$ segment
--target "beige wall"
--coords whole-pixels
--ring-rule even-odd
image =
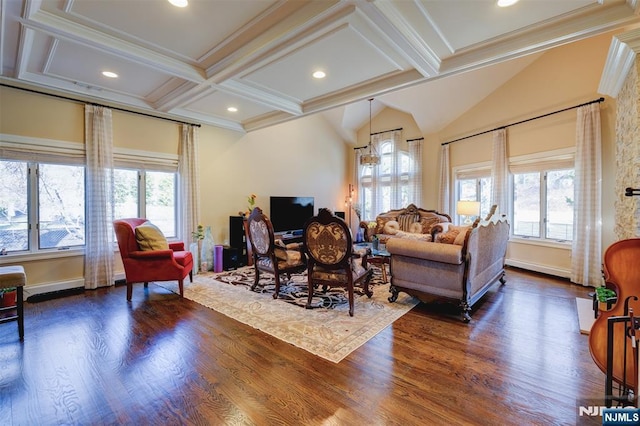
[[[316,206],[343,210],[348,183],[353,182],[353,145],[347,145],[320,115],[314,115],[246,134],[207,126],[200,128],[199,136],[201,223],[212,226],[216,243],[228,242],[228,217],[246,209],[246,197],[253,192],[257,195],[257,204],[268,212],[269,195],[315,196]],[[422,207],[437,209],[440,146],[443,142],[598,98],[597,88],[612,35],[607,35],[555,49],[546,53],[488,97],[436,134],[422,135],[411,114],[387,108],[372,119],[372,132],[403,127],[403,140],[425,136],[423,152],[424,187]],[[82,143],[84,139],[84,112],[81,104],[0,86],[0,133]],[[118,111],[113,112],[114,144],[119,147],[173,154],[178,152],[178,125],[171,122]],[[575,109],[555,116],[508,128],[509,154],[514,156],[574,146],[575,141]],[[613,208],[615,116],[615,100],[608,99],[601,105],[603,145],[603,248],[613,242]],[[81,255],[52,260],[16,261],[25,265],[30,287],[50,282],[82,281],[83,267]],[[556,271],[567,271],[570,264],[570,252],[559,248],[511,243],[509,250],[509,258]],[[451,144],[451,162],[455,166],[490,160],[490,134]],[[357,147],[368,143],[368,121],[357,133]]]
[[[0,133],[38,138],[60,140],[72,142],[84,143],[84,123],[83,106],[77,102],[66,101],[5,87],[0,87]]]
[[[246,134],[209,126],[200,127],[198,144],[201,204],[201,223],[211,226],[216,243],[227,243],[229,238],[229,216],[246,209],[246,197],[252,193],[257,194],[257,204],[269,214],[269,195],[295,195],[315,197],[316,208],[327,207],[343,210],[348,149],[344,142],[320,115],[316,115]],[[84,143],[84,107],[79,103],[0,86],[0,134]],[[179,126],[174,122],[113,110],[113,134],[115,147],[176,155],[178,151]],[[53,259],[30,256],[0,258],[0,264],[23,264],[28,278],[27,295],[42,286],[54,290],[83,285],[83,255],[68,255]],[[121,261],[116,258],[116,271],[122,272]]]
[[[203,127],[200,132],[199,143],[201,208],[203,224],[211,225],[216,243],[228,241],[229,216],[247,209],[247,197],[251,194],[257,194],[256,204],[270,215],[269,196],[314,196],[316,209],[326,207],[340,211],[344,209],[344,198],[347,192],[345,163],[348,149],[344,142],[320,115],[314,115],[246,134],[242,134],[211,127]]]
[[[390,108],[385,108],[372,118],[371,131],[373,133],[400,128],[402,128],[402,137],[403,141],[424,137],[422,162],[423,172],[423,189],[421,207],[428,209],[437,209],[438,197],[439,157],[439,144],[429,142],[435,137],[432,135],[423,135],[416,122],[412,114],[407,113]],[[357,141],[355,146],[364,146],[368,145],[370,132],[368,120],[357,132]],[[350,181],[355,183],[354,172],[354,164],[355,152],[351,148],[349,155],[348,174]]]
[[[550,50],[485,99],[445,128],[437,135],[440,143],[530,118],[599,98],[597,90],[612,35],[607,35]],[[575,147],[576,121],[576,109],[508,128],[508,155],[512,157],[565,148]],[[603,173],[603,249],[614,241],[613,228],[613,206],[615,119],[615,100],[607,99],[601,106],[603,153],[602,157]],[[566,276],[571,266],[571,253],[569,249],[544,245],[510,242],[508,256],[512,263],[519,265],[530,265],[533,269]],[[491,133],[450,144],[451,167],[491,160]]]

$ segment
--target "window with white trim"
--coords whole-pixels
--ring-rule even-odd
[[[573,163],[573,156],[560,156],[522,162],[514,162],[510,165],[512,196],[512,236],[564,242],[573,241],[574,209],[575,194],[574,189],[575,173]]]
[[[144,217],[160,228],[167,238],[177,237],[177,214],[176,210],[177,206],[177,174],[170,172],[128,169],[114,169],[114,218]]]
[[[474,166],[466,169],[462,168],[456,170],[455,175],[456,179],[455,198],[456,201],[480,201],[480,216],[485,217],[488,213],[491,207],[491,201],[492,181],[490,169],[487,167],[482,167],[478,168]],[[458,215],[458,223],[461,223],[464,218]]]
[[[380,164],[376,166],[364,165],[359,165],[359,184],[360,188],[359,199],[362,210],[361,215],[364,220],[374,220],[378,213],[404,207],[417,201],[411,197],[415,190],[412,185],[421,185],[415,175],[416,166],[414,163],[421,159],[414,159],[409,151],[398,148],[398,144],[392,139],[385,139],[378,143],[380,159]]]
[[[0,250],[5,254],[30,253],[83,248],[85,241],[85,184],[84,145],[59,141],[48,141],[4,135],[16,141],[0,141]],[[125,217],[146,217],[157,225],[168,238],[177,237],[177,159],[165,154],[135,152],[121,149],[114,153],[114,161],[124,167],[114,169],[114,218]]]

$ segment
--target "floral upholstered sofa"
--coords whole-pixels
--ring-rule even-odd
[[[365,241],[371,241],[375,235],[384,244],[391,236],[427,241],[431,241],[435,238],[433,234],[436,229],[436,225],[443,223],[451,223],[451,218],[449,215],[432,210],[426,210],[411,204],[405,208],[392,210],[379,214],[376,218],[375,222],[361,222],[359,227],[363,228]]]

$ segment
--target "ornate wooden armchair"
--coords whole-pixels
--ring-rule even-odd
[[[304,271],[307,267],[307,259],[300,244],[290,244],[286,246],[275,241],[273,228],[269,218],[265,215],[259,207],[255,207],[251,213],[248,219],[247,225],[250,243],[252,248],[253,262],[255,269],[255,278],[254,283],[251,289],[255,289],[259,281],[261,272],[266,272],[274,275],[275,279],[275,290],[273,296],[274,299],[278,298],[280,286],[280,276],[285,275],[288,281],[292,273],[299,273]]]
[[[305,225],[303,235],[303,244],[309,258],[308,265],[308,299],[306,307],[310,309],[314,290],[317,286],[322,285],[323,287],[340,286],[347,288],[349,303],[349,315],[354,316],[354,285],[362,283],[366,296],[371,297],[372,293],[369,289],[368,284],[373,272],[367,265],[367,255],[354,254],[351,231],[344,220],[334,215],[329,209],[321,208],[317,216],[310,219]]]
[[[146,288],[149,282],[156,281],[178,281],[180,296],[183,296],[183,280],[188,274],[192,282],[193,258],[191,252],[184,250],[184,243],[180,242],[171,243],[161,242],[164,237],[161,233],[154,235],[153,226],[145,218],[116,219],[113,224],[125,272],[127,288],[127,301],[132,299],[132,283],[143,282]],[[145,240],[141,237],[148,232],[149,238]]]

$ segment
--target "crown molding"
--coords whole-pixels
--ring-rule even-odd
[[[618,35],[612,38],[610,47],[601,78],[598,89],[598,93],[615,98],[617,97],[625,81],[628,74],[636,60],[637,53],[640,51],[640,29],[636,29]]]

